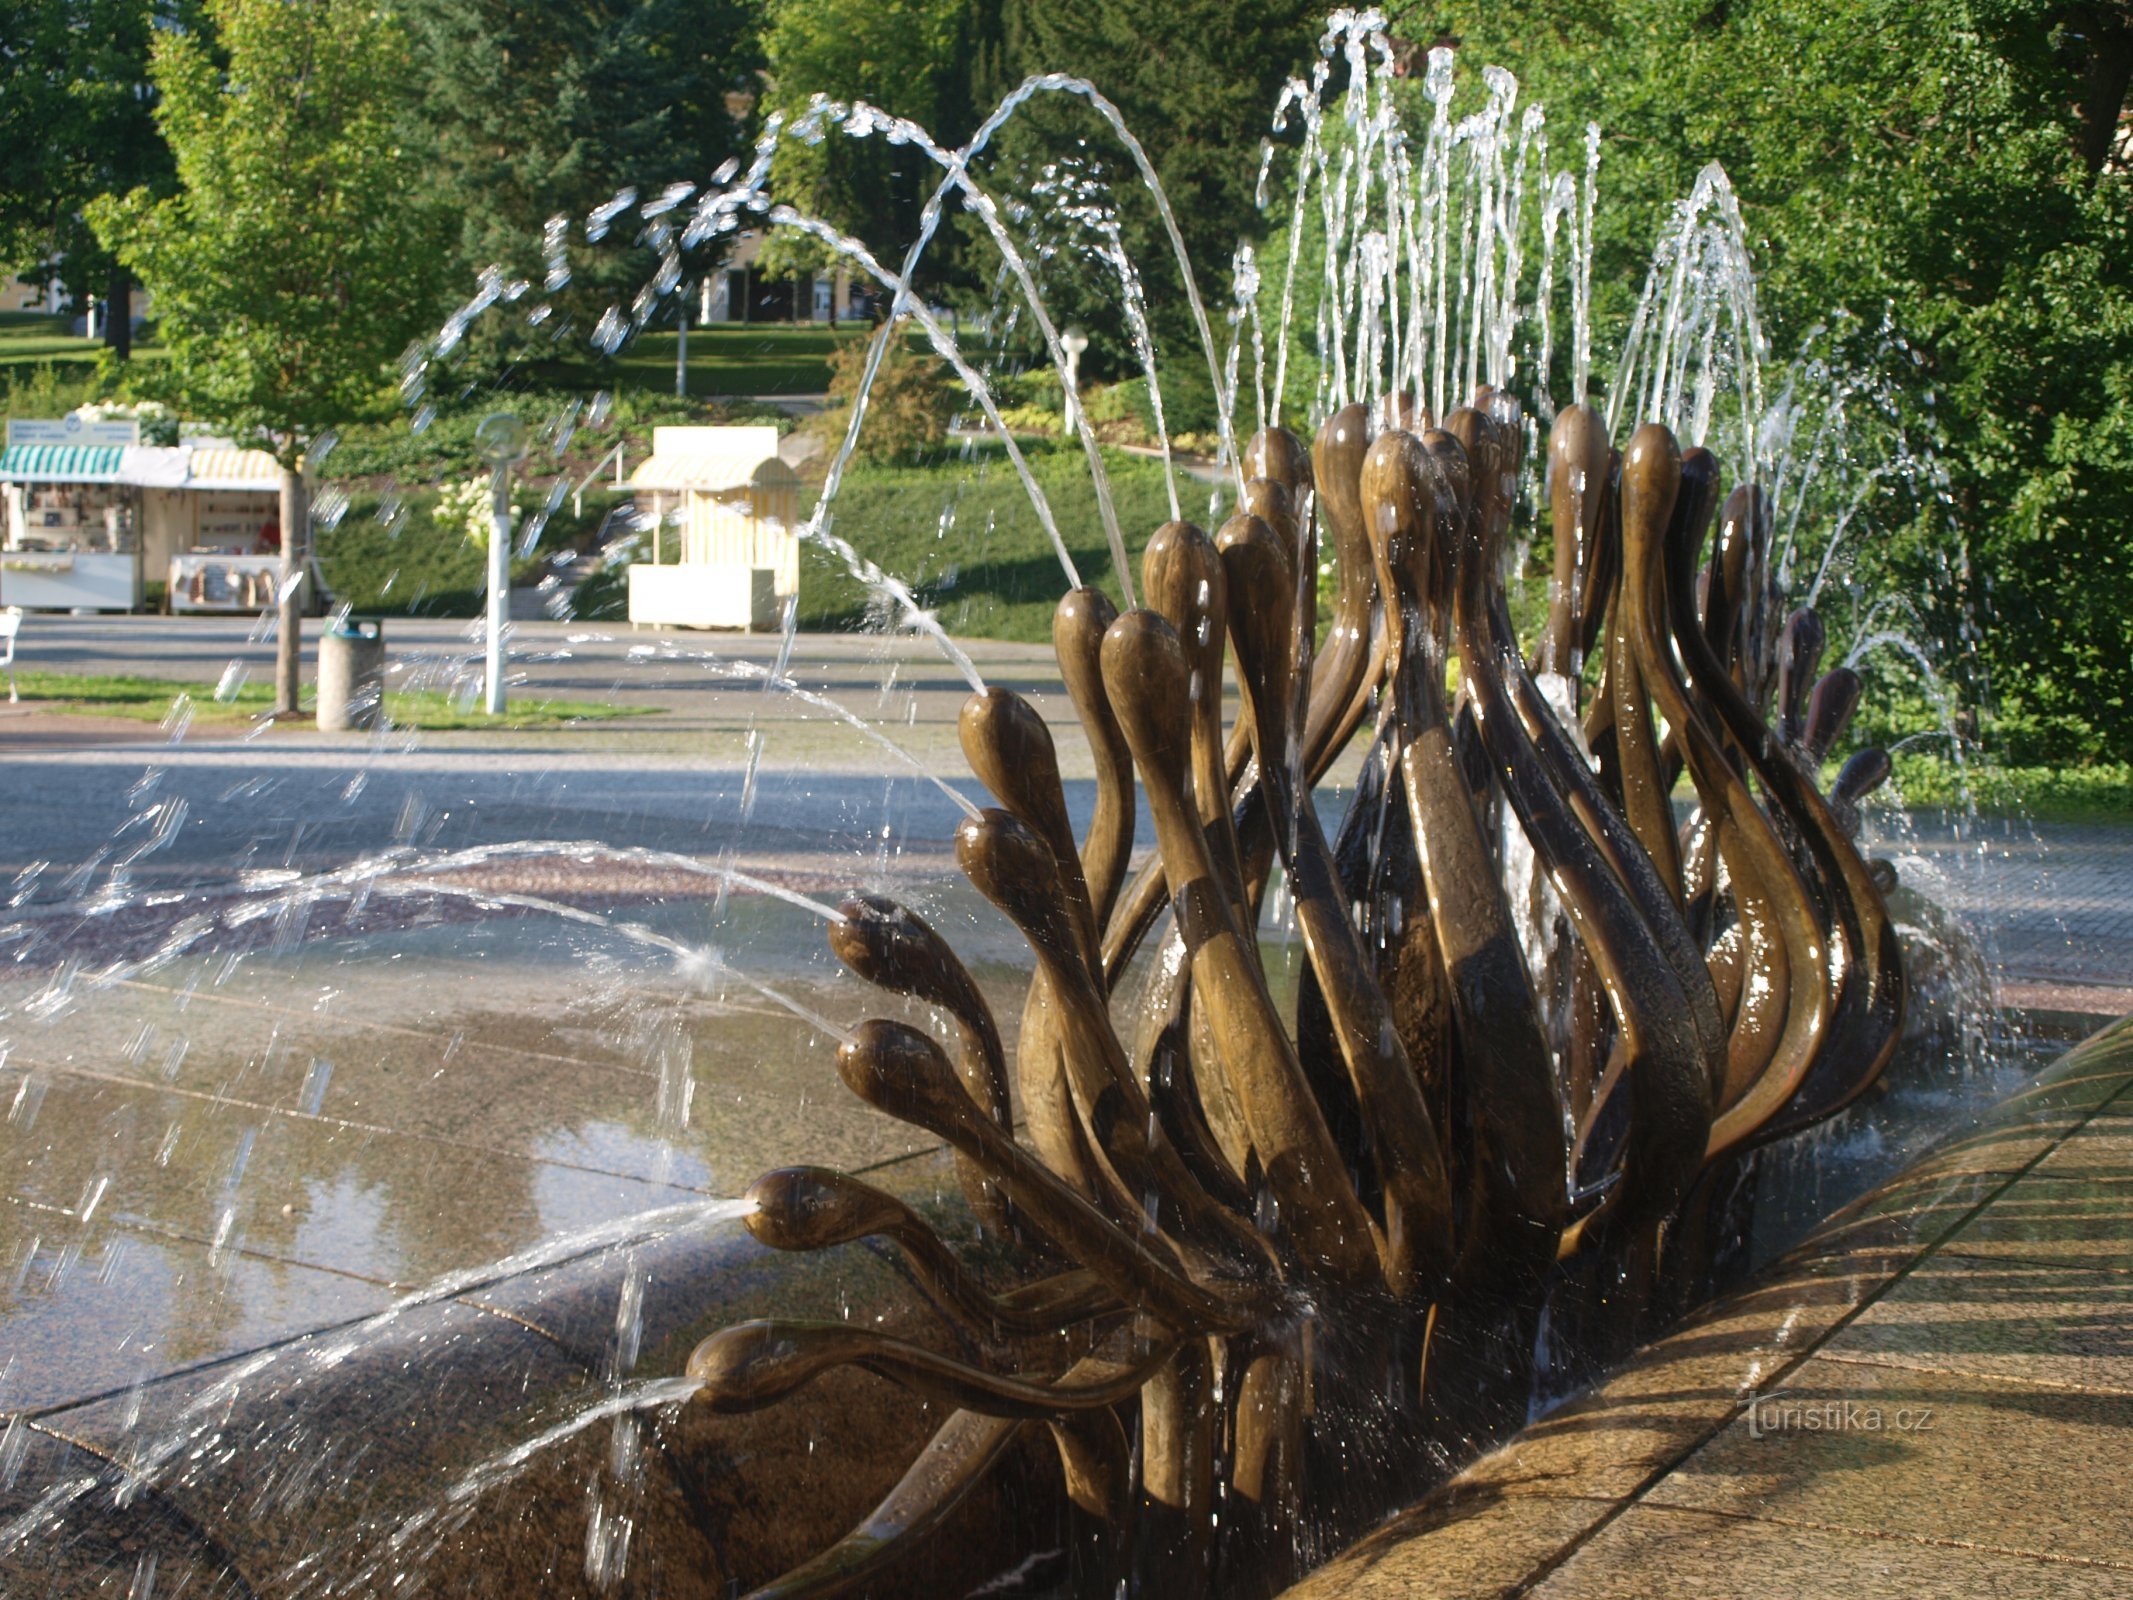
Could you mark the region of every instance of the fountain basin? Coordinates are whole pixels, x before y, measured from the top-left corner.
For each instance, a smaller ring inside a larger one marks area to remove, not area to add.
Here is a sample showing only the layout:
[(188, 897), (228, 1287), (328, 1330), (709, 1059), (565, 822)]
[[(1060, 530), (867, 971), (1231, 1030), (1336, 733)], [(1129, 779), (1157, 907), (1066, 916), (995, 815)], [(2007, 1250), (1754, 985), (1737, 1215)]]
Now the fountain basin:
[[(26, 1420), (10, 1436), (0, 1526), (26, 1532), (0, 1559), (0, 1592), (87, 1596), (151, 1578), (157, 1592), (253, 1596), (409, 1592), (504, 1595), (602, 1593), (723, 1596), (792, 1566), (848, 1530), (882, 1497), (941, 1418), (923, 1401), (856, 1371), (825, 1375), (802, 1404), (733, 1417), (670, 1403), (619, 1427), (607, 1414), (515, 1466), (502, 1459), (546, 1430), (586, 1418), (617, 1392), (618, 1342), (638, 1344), (632, 1389), (679, 1370), (696, 1341), (734, 1319), (771, 1314), (863, 1322), (907, 1338), (938, 1341), (937, 1324), (886, 1258), (859, 1244), (804, 1257), (777, 1256), (749, 1238), (732, 1203), (706, 1202), (664, 1235), (481, 1281), (460, 1281), (448, 1295)], [(1041, 1548), (1047, 1475), (1009, 1466), (953, 1516), (915, 1593), (965, 1592)], [(949, 1233), (966, 1227), (947, 1162), (928, 1154), (874, 1176)], [(640, 1306), (636, 1328), (618, 1328), (617, 1304)]]
[[(209, 1595), (384, 1594), (406, 1572), (437, 1593), (726, 1595), (795, 1565), (849, 1530), (879, 1501), (941, 1417), (902, 1389), (849, 1369), (825, 1375), (800, 1403), (732, 1417), (694, 1406), (642, 1411), (633, 1430), (604, 1417), (509, 1469), (499, 1459), (617, 1395), (618, 1304), (638, 1305), (631, 1385), (671, 1381), (702, 1336), (754, 1315), (851, 1319), (938, 1344), (937, 1325), (892, 1260), (864, 1246), (779, 1256), (749, 1238), (732, 1203), (704, 1199), (663, 1225), (517, 1271), (462, 1275), (444, 1295), (28, 1418), (1, 1448), (0, 1525), (43, 1519), (0, 1563), (9, 1591), (88, 1595), (139, 1577)], [(1491, 1591), (1587, 1538), (1742, 1423), (1748, 1399), (1793, 1385), (1801, 1368), (1938, 1253), (1961, 1258), (1953, 1237), (2011, 1201), (2021, 1221), (2020, 1185), (2086, 1185), (2133, 1208), (2133, 1186), (2096, 1180), (2097, 1161), (2133, 1137), (2133, 1021), (2101, 1032), (2027, 1087), (1834, 1218), (1756, 1279), (1422, 1501), (1306, 1583), (1307, 1596), (1408, 1592), (1370, 1586), (1427, 1573), (1431, 1592)], [(1066, 1541), (1055, 1467), (1034, 1453), (974, 1493), (905, 1573), (909, 1593), (964, 1594), (1038, 1556), (1038, 1580)], [(967, 1248), (976, 1242), (948, 1160), (931, 1150), (879, 1166), (869, 1175)], [(2133, 1236), (2133, 1209), (2073, 1225), (2094, 1257)], [(623, 1580), (619, 1592), (596, 1582), (604, 1560)], [(489, 1466), (479, 1492), (454, 1496)]]

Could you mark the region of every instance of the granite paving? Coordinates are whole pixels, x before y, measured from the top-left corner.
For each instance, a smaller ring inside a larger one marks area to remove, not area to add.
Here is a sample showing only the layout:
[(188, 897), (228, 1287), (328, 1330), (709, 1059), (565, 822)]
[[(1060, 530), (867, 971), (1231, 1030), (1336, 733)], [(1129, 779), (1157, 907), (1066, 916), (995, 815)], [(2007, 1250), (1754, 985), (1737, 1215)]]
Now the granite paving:
[(2127, 1496), (2127, 1444), (2133, 1420), (2133, 1021), (2100, 1032), (2002, 1112), (1999, 1126), (1961, 1141), (1850, 1208), (1744, 1292), (1721, 1302), (1362, 1540), (1290, 1592), (1290, 1600), (1377, 1600), (1536, 1595), (1558, 1600), (1667, 1595), (1723, 1597), (1920, 1594), (1952, 1597), (2133, 1596), (2133, 1497)]

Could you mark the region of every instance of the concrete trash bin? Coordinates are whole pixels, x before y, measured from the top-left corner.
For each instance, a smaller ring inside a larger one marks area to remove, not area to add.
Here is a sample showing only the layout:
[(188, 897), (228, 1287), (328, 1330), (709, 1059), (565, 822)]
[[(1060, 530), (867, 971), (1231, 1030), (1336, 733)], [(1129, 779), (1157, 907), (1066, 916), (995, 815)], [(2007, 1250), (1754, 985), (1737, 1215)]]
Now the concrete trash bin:
[(382, 686), (385, 643), (380, 621), (347, 619), (322, 634), (318, 658), (316, 712), (318, 729), (330, 732), (377, 727), (382, 709)]

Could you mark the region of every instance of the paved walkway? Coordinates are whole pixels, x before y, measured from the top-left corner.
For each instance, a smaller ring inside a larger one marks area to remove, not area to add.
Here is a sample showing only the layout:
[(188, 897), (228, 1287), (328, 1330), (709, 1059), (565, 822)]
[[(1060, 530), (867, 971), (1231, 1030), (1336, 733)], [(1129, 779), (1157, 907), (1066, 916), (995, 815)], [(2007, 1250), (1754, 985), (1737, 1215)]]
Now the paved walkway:
[(2003, 818), (1980, 818), (1957, 828), (1944, 823), (1916, 822), (1886, 838), (1883, 851), (1896, 859), (1907, 881), (1940, 906), (1980, 930), (2007, 1006), (2115, 1015), (2133, 1012), (2133, 827), (2025, 823)]
[(1291, 1591), (1291, 1600), (1436, 1600), (1523, 1595), (1568, 1600), (1667, 1595), (1753, 1600), (1814, 1596), (2133, 1596), (2133, 1505), (2127, 1497), (2126, 1442), (2133, 1429), (2133, 1025), (2119, 1025), (2078, 1051), (1989, 1122), (1845, 1212), (1748, 1291), (1711, 1308), (1604, 1384), (1478, 1463)]

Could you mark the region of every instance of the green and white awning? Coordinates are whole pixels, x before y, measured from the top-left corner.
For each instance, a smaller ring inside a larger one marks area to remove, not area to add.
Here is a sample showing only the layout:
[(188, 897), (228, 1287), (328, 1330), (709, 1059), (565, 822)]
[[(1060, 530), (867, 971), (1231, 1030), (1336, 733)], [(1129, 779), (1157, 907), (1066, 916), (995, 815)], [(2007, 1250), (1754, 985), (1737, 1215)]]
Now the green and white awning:
[(25, 445), (8, 447), (0, 455), (0, 480), (27, 482), (114, 483), (125, 481), (122, 472), (126, 450), (120, 447), (64, 445)]

